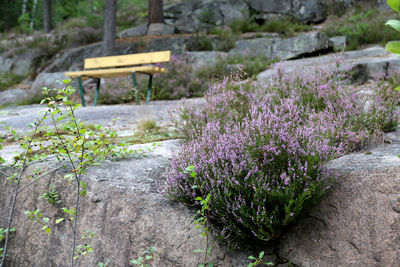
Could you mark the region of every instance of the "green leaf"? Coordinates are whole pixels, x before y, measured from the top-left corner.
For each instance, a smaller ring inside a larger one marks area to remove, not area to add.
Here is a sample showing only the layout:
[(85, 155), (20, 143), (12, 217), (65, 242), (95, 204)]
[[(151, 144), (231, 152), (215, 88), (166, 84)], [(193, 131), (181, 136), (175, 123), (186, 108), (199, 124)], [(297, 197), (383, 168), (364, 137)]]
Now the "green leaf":
[(80, 185), (81, 185), (83, 189), (86, 189), (87, 187), (86, 183), (82, 181), (80, 181)]
[(49, 218), (43, 218), (43, 220), (46, 224), (47, 222), (48, 224)]
[(152, 259), (152, 256), (148, 255), (147, 256), (146, 254), (145, 259), (148, 260)]
[(201, 253), (204, 251), (201, 249), (197, 249), (192, 252), (194, 253)]
[(400, 91), (400, 85), (398, 86), (393, 90)]
[(48, 234), (52, 233), (51, 232), (51, 228), (46, 228), (45, 232)]
[(64, 222), (64, 218), (60, 218), (55, 220), (57, 221), (54, 223), (58, 224), (62, 222), (63, 220)]
[(87, 190), (85, 189), (81, 191), (80, 195), (83, 197), (85, 197), (87, 193)]
[(388, 26), (389, 26), (398, 31), (400, 31), (400, 21), (398, 20), (390, 19), (392, 20), (388, 20), (385, 25)]
[(392, 41), (388, 43), (387, 44), (385, 48), (388, 51), (396, 54), (400, 54), (400, 41)]
[(262, 259), (264, 255), (264, 251), (261, 251), (259, 254), (259, 259)]
[(398, 0), (387, 0), (387, 4), (396, 12), (399, 13), (400, 11), (400, 1)]
[(257, 259), (253, 256), (249, 256), (248, 259), (252, 260), (256, 260)]

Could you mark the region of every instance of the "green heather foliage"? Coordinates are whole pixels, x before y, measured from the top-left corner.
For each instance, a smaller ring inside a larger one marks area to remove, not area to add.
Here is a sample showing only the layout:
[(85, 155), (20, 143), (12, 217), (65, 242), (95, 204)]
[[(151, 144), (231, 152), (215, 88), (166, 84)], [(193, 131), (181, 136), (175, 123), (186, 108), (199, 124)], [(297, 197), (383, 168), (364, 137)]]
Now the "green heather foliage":
[(287, 36), (293, 36), (297, 32), (302, 32), (311, 30), (312, 26), (300, 22), (292, 18), (288, 17), (283, 17), (283, 18), (267, 20), (261, 24), (257, 23), (254, 19), (240, 20), (235, 21), (230, 25), (233, 31), (237, 33), (254, 32), (274, 32), (283, 34)]
[(358, 6), (358, 8), (347, 13), (343, 17), (338, 17), (329, 23), (324, 32), (329, 36), (343, 35), (347, 37), (347, 43), (346, 50), (357, 50), (361, 45), (379, 43), (384, 44), (389, 41), (396, 39), (400, 39), (400, 33), (394, 31), (384, 25), (388, 18), (392, 18), (394, 14), (383, 11), (376, 8), (368, 9)]
[[(368, 108), (364, 107), (364, 96), (357, 90), (344, 86), (341, 75), (334, 70), (321, 69), (315, 74), (284, 76), (280, 70), (271, 83), (264, 84), (226, 79), (221, 83), (211, 86), (203, 101), (187, 103), (181, 111), (180, 127), (186, 139), (180, 152), (174, 156), (168, 174), (166, 191), (170, 197), (200, 208), (201, 204), (198, 199), (206, 199), (209, 195), (209, 220), (213, 223), (215, 232), (225, 240), (231, 240), (241, 244), (249, 240), (253, 242), (279, 242), (282, 235), (289, 227), (300, 220), (305, 213), (316, 204), (334, 181), (328, 170), (324, 169), (324, 163), (333, 158), (361, 148), (376, 134), (384, 130), (392, 130), (398, 123), (398, 114), (396, 107), (400, 94), (384, 82), (377, 84), (377, 94)], [(195, 176), (186, 171), (188, 166), (194, 166)]]

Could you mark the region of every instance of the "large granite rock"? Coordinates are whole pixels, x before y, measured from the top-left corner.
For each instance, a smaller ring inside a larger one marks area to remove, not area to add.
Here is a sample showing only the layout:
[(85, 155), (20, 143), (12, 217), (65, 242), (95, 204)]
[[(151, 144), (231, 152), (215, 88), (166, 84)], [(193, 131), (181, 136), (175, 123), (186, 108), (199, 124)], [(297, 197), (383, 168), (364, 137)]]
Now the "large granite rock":
[(23, 102), (29, 95), (28, 91), (20, 88), (13, 88), (15, 89), (11, 89), (4, 91), (0, 91), (0, 106), (11, 104), (17, 104)]
[[(60, 89), (64, 87), (66, 85), (62, 82), (67, 79), (71, 79), (69, 77), (65, 76), (65, 72), (47, 73), (42, 72), (38, 75), (32, 85), (31, 90), (32, 91), (36, 92), (40, 92), (44, 86), (50, 89), (57, 88), (55, 89)], [(72, 86), (76, 86), (75, 82), (76, 81), (72, 80)]]
[(211, 28), (217, 26), (228, 25), (235, 20), (245, 19), (249, 17), (249, 8), (245, 1), (237, 0), (222, 0), (212, 1), (208, 0), (200, 1), (193, 0), (182, 2), (182, 3), (165, 6), (164, 11), (164, 16), (167, 23), (174, 25), (178, 32), (185, 32), (192, 33)]
[(117, 36), (119, 38), (128, 37), (141, 36), (146, 35), (148, 26), (148, 23), (144, 23), (135, 27), (124, 30), (118, 33)]
[[(179, 147), (179, 141), (164, 141), (161, 146), (144, 158), (110, 162), (106, 161), (100, 166), (88, 169), (88, 174), (84, 179), (89, 189), (88, 195), (82, 199), (79, 223), (79, 239), (85, 229), (96, 231), (99, 238), (91, 241), (94, 251), (81, 259), (80, 266), (96, 266), (99, 261), (110, 260), (110, 266), (130, 266), (130, 260), (135, 259), (151, 246), (155, 247), (159, 255), (153, 262), (153, 266), (197, 266), (203, 256), (192, 252), (197, 249), (204, 248), (203, 239), (193, 223), (194, 211), (182, 205), (170, 201), (158, 193), (157, 184), (164, 184), (164, 171), (169, 162), (171, 151), (176, 151)], [(73, 206), (73, 186), (67, 186), (62, 170), (47, 178), (41, 180), (19, 195), (15, 216), (15, 226), (18, 230), (16, 235), (11, 240), (7, 266), (70, 266), (69, 260), (71, 241), (71, 229), (66, 222), (53, 227), (51, 235), (46, 235), (40, 226), (28, 220), (24, 214), (24, 210), (32, 210), (38, 208), (49, 217), (58, 217), (63, 216), (58, 208)], [(219, 266), (247, 266), (249, 252), (242, 252), (227, 254), (225, 248), (216, 244), (209, 259)], [(54, 206), (38, 198), (48, 187), (50, 182), (56, 186), (63, 204)], [(7, 214), (4, 208), (7, 204), (11, 195), (12, 186), (2, 177), (0, 184), (1, 191), (0, 200), (0, 214)]]
[(325, 34), (318, 32), (309, 32), (311, 33), (306, 33), (290, 38), (261, 38), (242, 40), (237, 41), (234, 48), (229, 51), (230, 54), (256, 55), (262, 55), (270, 59), (291, 59), (317, 53), (325, 53), (333, 46)]
[[(270, 80), (272, 76), (276, 74), (279, 68), (285, 74), (296, 73), (300, 74), (303, 73), (314, 73), (323, 66), (324, 69), (329, 68), (336, 69), (351, 76), (352, 81), (358, 84), (363, 84), (369, 79), (374, 79), (383, 75), (386, 75), (392, 68), (397, 69), (400, 67), (400, 60), (397, 56), (387, 52), (381, 47), (372, 47), (366, 49), (326, 55), (317, 57), (313, 57), (288, 61), (274, 64), (271, 68), (264, 71), (257, 75), (257, 79), (262, 82)], [(339, 63), (339, 68), (336, 67)]]
[(174, 26), (169, 25), (162, 23), (153, 23), (148, 26), (147, 36), (148, 35), (169, 35), (173, 34), (175, 30)]
[(275, 14), (294, 17), (299, 20), (306, 23), (315, 23), (323, 21), (326, 17), (324, 2), (321, 0), (256, 0), (250, 0), (249, 5), (254, 11), (264, 16), (268, 17), (268, 15)]
[(370, 151), (372, 153), (362, 153), (345, 156), (331, 162), (327, 166), (333, 173), (341, 175), (337, 183), (311, 214), (303, 222), (296, 226), (287, 234), (282, 243), (280, 253), (297, 266), (400, 266), (400, 214), (399, 210), (400, 176), (400, 160), (397, 156), (400, 152), (400, 144), (393, 144), (379, 147)]
[(27, 77), (33, 74), (37, 71), (40, 66), (46, 62), (47, 58), (41, 53), (39, 49), (32, 49), (26, 51), (22, 53), (15, 54), (11, 51), (5, 52), (0, 55), (0, 72), (11, 73), (15, 75), (24, 76), (22, 77)]

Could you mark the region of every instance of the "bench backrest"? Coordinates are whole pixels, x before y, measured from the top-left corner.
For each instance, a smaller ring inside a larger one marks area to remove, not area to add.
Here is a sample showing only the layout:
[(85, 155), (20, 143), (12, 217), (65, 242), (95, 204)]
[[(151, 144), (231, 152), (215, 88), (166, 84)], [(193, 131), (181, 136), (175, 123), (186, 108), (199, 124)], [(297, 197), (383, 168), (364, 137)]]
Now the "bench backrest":
[(146, 64), (150, 64), (168, 62), (170, 61), (171, 51), (161, 51), (159, 52), (142, 53), (114, 56), (91, 58), (85, 59), (84, 65), (84, 69), (98, 69), (116, 67), (125, 67)]

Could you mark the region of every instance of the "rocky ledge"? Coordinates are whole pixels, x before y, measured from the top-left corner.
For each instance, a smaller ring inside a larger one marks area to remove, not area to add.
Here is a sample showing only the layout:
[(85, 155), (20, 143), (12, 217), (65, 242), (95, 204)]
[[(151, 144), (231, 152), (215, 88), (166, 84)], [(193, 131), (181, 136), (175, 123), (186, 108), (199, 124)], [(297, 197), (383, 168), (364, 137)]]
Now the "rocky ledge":
[[(400, 157), (400, 134), (396, 132), (386, 136), (387, 142), (392, 143), (380, 146), (366, 153), (351, 154), (331, 161), (327, 166), (333, 174), (338, 174), (340, 178), (317, 207), (285, 236), (280, 246), (280, 255), (298, 266), (400, 266)], [(128, 266), (130, 260), (136, 258), (150, 246), (154, 246), (160, 254), (154, 262), (154, 266), (195, 266), (201, 259), (193, 251), (204, 246), (198, 230), (194, 229), (193, 219), (194, 211), (187, 207), (171, 201), (158, 192), (158, 186), (165, 182), (164, 174), (172, 153), (179, 151), (179, 141), (167, 141), (146, 157), (119, 161), (106, 161), (101, 166), (90, 168), (85, 179), (89, 189), (88, 196), (84, 198), (80, 219), (80, 230), (89, 229), (97, 232), (100, 237), (93, 242), (94, 253), (82, 259), (81, 266), (94, 266), (100, 261), (110, 259), (113, 266)], [(56, 185), (64, 206), (73, 203), (72, 194), (73, 188), (64, 186), (62, 170), (47, 179), (41, 181), (19, 196), (15, 220), (18, 231), (11, 241), (9, 266), (46, 266), (65, 266), (70, 244), (70, 233), (67, 225), (54, 226), (53, 233), (48, 236), (36, 225), (26, 219), (23, 210), (40, 208), (49, 217), (59, 214), (59, 209), (38, 198), (51, 182)], [(216, 245), (209, 259), (219, 266), (247, 266), (248, 262), (247, 256), (258, 252), (243, 251), (227, 253), (224, 247)], [(0, 214), (3, 216), (11, 195), (10, 185), (2, 178), (0, 185)], [(265, 248), (267, 260), (272, 260), (271, 248)]]

